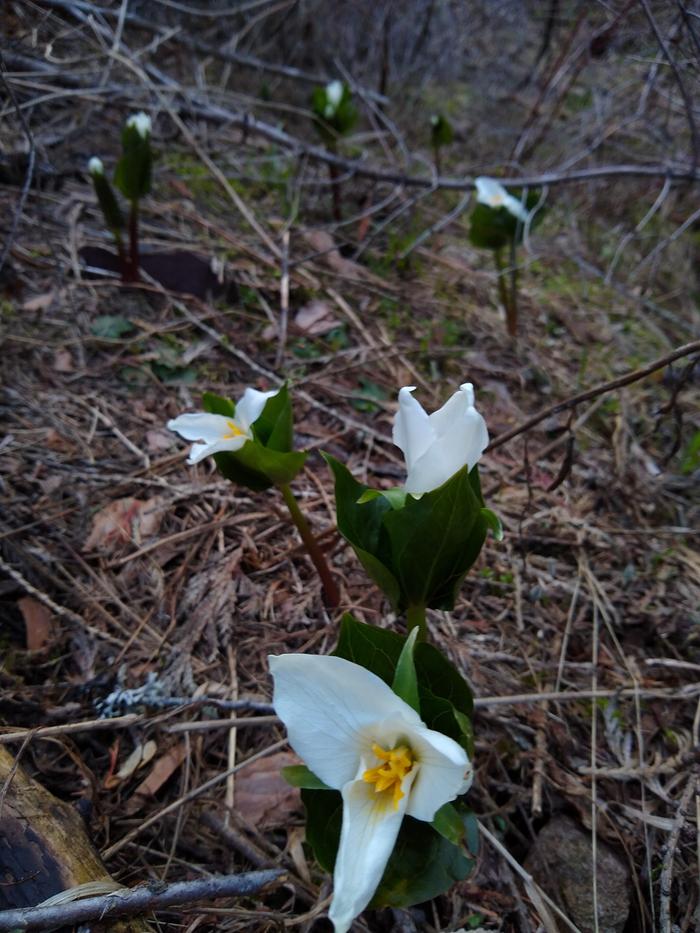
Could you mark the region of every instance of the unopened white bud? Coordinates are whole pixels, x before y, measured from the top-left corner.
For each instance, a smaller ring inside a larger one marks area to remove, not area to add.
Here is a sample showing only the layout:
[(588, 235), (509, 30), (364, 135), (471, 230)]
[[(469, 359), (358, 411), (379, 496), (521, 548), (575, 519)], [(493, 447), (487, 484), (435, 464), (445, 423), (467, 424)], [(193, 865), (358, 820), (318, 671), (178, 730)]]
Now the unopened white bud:
[(334, 80), (327, 85), (325, 90), (326, 94), (326, 99), (328, 103), (333, 109), (334, 112), (342, 100), (344, 88), (343, 82), (339, 80)]
[(104, 167), (101, 159), (95, 156), (90, 158), (88, 165), (88, 170), (91, 175), (104, 175)]
[(145, 139), (151, 132), (151, 118), (143, 111), (129, 117), (126, 123), (127, 127), (131, 127), (135, 128), (141, 137)]

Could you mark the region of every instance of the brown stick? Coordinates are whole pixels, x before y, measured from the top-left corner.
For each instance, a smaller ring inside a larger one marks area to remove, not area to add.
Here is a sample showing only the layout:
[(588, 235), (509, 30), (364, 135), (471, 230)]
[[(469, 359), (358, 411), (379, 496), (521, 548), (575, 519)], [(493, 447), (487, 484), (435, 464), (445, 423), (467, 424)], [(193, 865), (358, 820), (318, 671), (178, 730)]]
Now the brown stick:
[(85, 898), (58, 905), (0, 911), (0, 931), (19, 930), (43, 930), (117, 916), (133, 916), (163, 908), (222, 898), (249, 896), (284, 878), (284, 872), (280, 870), (266, 870), (173, 883), (165, 886), (162, 882), (154, 882), (129, 889), (125, 888), (109, 894)]
[(664, 356), (641, 368), (582, 392), (542, 410), (520, 425), (496, 437), (485, 450), (491, 451), (517, 436), (529, 430), (549, 417), (562, 411), (574, 408), (579, 404), (618, 388), (622, 387), (640, 380), (677, 360), (695, 353), (700, 353), (700, 340), (683, 345)]

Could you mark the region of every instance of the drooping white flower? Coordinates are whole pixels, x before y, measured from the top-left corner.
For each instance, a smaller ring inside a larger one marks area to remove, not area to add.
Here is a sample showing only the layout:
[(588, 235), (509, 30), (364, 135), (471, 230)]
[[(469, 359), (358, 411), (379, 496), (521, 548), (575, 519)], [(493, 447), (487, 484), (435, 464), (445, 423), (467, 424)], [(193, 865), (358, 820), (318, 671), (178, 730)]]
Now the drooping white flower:
[(399, 393), (399, 408), (394, 419), (393, 441), (403, 452), (407, 467), (406, 492), (418, 495), (431, 491), (444, 483), (466, 464), (470, 471), (478, 461), (488, 444), (488, 432), (484, 419), (474, 406), (474, 391), (471, 383), (464, 383), (440, 409), (429, 415), (412, 395), (415, 387), (403, 387)]
[(104, 168), (102, 160), (98, 157), (94, 156), (89, 159), (88, 166), (88, 170), (91, 175), (104, 175)]
[(343, 82), (339, 80), (333, 80), (326, 86), (325, 90), (327, 105), (329, 105), (334, 113), (342, 100), (344, 88)]
[(404, 815), (431, 822), (439, 808), (469, 788), (473, 774), (467, 754), (453, 739), (426, 727), (417, 713), (372, 672), (343, 658), (292, 654), (268, 658), (275, 683), (273, 702), (276, 712), (286, 726), (290, 743), (314, 774), (331, 788), (341, 791), (343, 800), (342, 830), (334, 871), (334, 892), (329, 914), (337, 933), (344, 933), (370, 901), (380, 881), (395, 844)]
[(145, 139), (151, 132), (151, 118), (144, 112), (142, 111), (132, 115), (128, 118), (126, 123), (127, 127), (131, 127), (135, 128), (141, 137)]
[(168, 429), (177, 433), (186, 440), (199, 442), (193, 444), (187, 462), (195, 465), (204, 458), (218, 452), (226, 451), (233, 452), (239, 450), (249, 440), (253, 438), (252, 426), (262, 413), (268, 399), (277, 394), (277, 390), (261, 392), (252, 388), (246, 388), (243, 397), (236, 405), (234, 417), (210, 413), (200, 412), (183, 414), (167, 422)]
[(524, 205), (517, 198), (512, 195), (495, 179), (485, 176), (475, 178), (475, 183), (477, 194), (477, 201), (493, 208), (504, 207), (513, 216), (525, 223), (528, 217), (528, 212)]

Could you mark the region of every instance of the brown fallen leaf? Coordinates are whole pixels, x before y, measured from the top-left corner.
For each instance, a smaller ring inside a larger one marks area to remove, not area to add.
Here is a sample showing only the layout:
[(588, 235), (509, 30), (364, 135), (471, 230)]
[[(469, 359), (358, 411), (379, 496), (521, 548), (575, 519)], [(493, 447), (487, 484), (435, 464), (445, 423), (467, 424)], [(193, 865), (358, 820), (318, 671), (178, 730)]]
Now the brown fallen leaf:
[(126, 815), (132, 815), (140, 811), (182, 764), (187, 755), (187, 746), (184, 742), (171, 748), (163, 755), (157, 759), (146, 778), (138, 785), (130, 799), (126, 803), (124, 807)]
[(38, 651), (43, 649), (51, 642), (53, 631), (53, 620), (50, 612), (42, 603), (35, 599), (27, 596), (18, 600), (18, 607), (22, 615), (25, 625), (27, 649), (31, 651)]
[(323, 262), (334, 271), (345, 278), (360, 279), (377, 282), (383, 281), (360, 264), (343, 257), (339, 251), (332, 235), (325, 231), (319, 230), (304, 231), (304, 237), (314, 251), (320, 254), (317, 259)]
[(56, 296), (56, 291), (53, 290), (33, 297), (25, 301), (22, 306), (22, 311), (34, 312), (46, 310), (51, 306)]
[(313, 336), (319, 336), (327, 333), (337, 327), (342, 323), (339, 319), (334, 317), (330, 306), (324, 301), (314, 298), (310, 303), (302, 307), (294, 317), (294, 325), (304, 333)]
[(153, 429), (146, 432), (145, 436), (147, 449), (149, 453), (160, 453), (167, 450), (172, 450), (176, 444), (172, 433), (162, 430)]
[(300, 808), (301, 802), (299, 789), (292, 787), (285, 781), (280, 772), (281, 768), (301, 763), (296, 756), (288, 752), (281, 752), (259, 760), (244, 769), (236, 779), (235, 792), (235, 809), (251, 824), (266, 828), (287, 825), (291, 813)]
[(74, 371), (73, 360), (70, 351), (66, 349), (62, 349), (55, 352), (53, 362), (53, 367), (56, 372), (63, 373), (70, 373)]
[(146, 765), (155, 756), (157, 749), (157, 745), (152, 739), (143, 744), (139, 743), (136, 747), (126, 759), (115, 774), (109, 774), (104, 781), (105, 788), (111, 789), (129, 778), (138, 770)]
[(140, 545), (143, 540), (157, 533), (162, 519), (161, 501), (159, 497), (143, 500), (127, 497), (109, 503), (93, 516), (91, 531), (84, 545), (85, 551), (96, 550), (111, 552), (130, 542)]

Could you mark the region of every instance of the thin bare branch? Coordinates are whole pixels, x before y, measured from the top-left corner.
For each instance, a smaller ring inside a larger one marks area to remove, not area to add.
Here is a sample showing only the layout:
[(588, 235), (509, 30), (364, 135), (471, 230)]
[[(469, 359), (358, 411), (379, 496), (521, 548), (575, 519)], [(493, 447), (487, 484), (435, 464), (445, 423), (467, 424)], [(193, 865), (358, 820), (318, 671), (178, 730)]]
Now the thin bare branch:
[(282, 881), (285, 873), (281, 870), (270, 869), (239, 874), (199, 879), (165, 885), (161, 882), (154, 882), (133, 888), (122, 888), (109, 894), (72, 900), (62, 904), (0, 911), (0, 931), (19, 930), (44, 930), (114, 917), (134, 916), (167, 907), (188, 905), (223, 898), (249, 896)]

